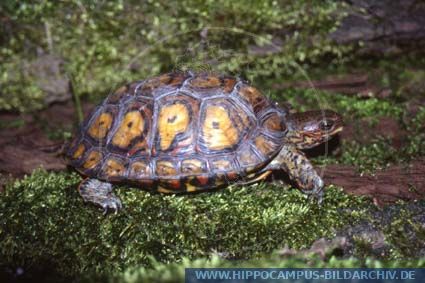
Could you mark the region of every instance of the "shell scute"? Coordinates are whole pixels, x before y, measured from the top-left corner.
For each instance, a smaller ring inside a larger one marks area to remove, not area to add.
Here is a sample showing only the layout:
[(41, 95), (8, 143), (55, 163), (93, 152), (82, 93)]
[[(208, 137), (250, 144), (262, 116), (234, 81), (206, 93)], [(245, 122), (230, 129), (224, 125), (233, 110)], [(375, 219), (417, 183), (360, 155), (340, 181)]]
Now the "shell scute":
[(164, 177), (177, 176), (178, 172), (178, 167), (173, 160), (169, 159), (159, 159), (161, 160), (157, 160), (156, 163), (155, 174), (160, 177)]
[(94, 148), (93, 148), (86, 154), (84, 163), (82, 165), (83, 169), (86, 170), (93, 170), (99, 166), (102, 160), (103, 156), (103, 154), (100, 149)]
[(158, 96), (176, 89), (182, 86), (183, 84), (190, 75), (183, 73), (168, 73), (163, 75), (149, 79), (145, 81), (138, 87), (136, 92), (139, 96), (143, 96), (151, 98)]
[(104, 141), (108, 134), (113, 124), (114, 120), (114, 114), (108, 111), (101, 111), (91, 123), (89, 126), (87, 133), (93, 139), (99, 142), (100, 142)]
[(213, 159), (209, 161), (211, 170), (216, 173), (219, 172), (223, 172), (234, 171), (234, 170), (236, 167), (233, 160), (227, 158), (226, 159), (224, 155), (223, 157)]
[(268, 99), (256, 88), (252, 86), (243, 84), (240, 88), (238, 92), (238, 94), (249, 106), (256, 115), (259, 115), (263, 110), (267, 109), (271, 105)]
[(238, 82), (236, 78), (225, 76), (219, 76), (212, 74), (205, 73), (193, 77), (188, 79), (184, 87), (192, 92), (196, 95), (200, 97), (205, 97), (219, 95), (227, 95), (231, 93)]
[(192, 152), (194, 147), (196, 122), (196, 117), (199, 111), (199, 102), (196, 98), (182, 94), (178, 94), (174, 96), (166, 96), (158, 100), (158, 110), (156, 131), (154, 145), (155, 143), (154, 155), (159, 155), (165, 153), (172, 155), (184, 154), (187, 152)]
[(135, 95), (135, 90), (140, 86), (141, 82), (140, 81), (136, 82), (130, 83), (120, 87), (116, 90), (110, 95), (105, 100), (107, 104), (117, 104), (122, 103), (125, 99), (129, 99), (131, 97)]
[(201, 133), (198, 137), (198, 146), (202, 152), (209, 153), (209, 152), (232, 151), (240, 145), (242, 139), (246, 137), (249, 132), (253, 130), (254, 123), (243, 109), (234, 104), (230, 99), (222, 98), (207, 100), (203, 105), (200, 117), (200, 129)]
[(199, 158), (194, 157), (182, 160), (181, 165), (181, 172), (184, 174), (193, 174), (206, 173), (207, 171), (207, 166), (205, 161)]
[(109, 181), (114, 181), (126, 178), (127, 174), (126, 175), (127, 169), (127, 161), (123, 158), (122, 158), (115, 156), (110, 155), (103, 161), (103, 165), (99, 173), (99, 177), (100, 177)]
[(79, 144), (75, 151), (74, 151), (72, 155), (72, 159), (77, 159), (81, 158), (84, 153), (86, 149), (85, 145), (83, 144)]
[(188, 87), (190, 87), (196, 90), (202, 90), (216, 88), (220, 87), (222, 83), (219, 77), (211, 75), (205, 75), (203, 76), (197, 76), (193, 78), (188, 81)]
[(265, 133), (270, 136), (277, 138), (281, 140), (287, 133), (288, 129), (286, 123), (285, 124), (286, 117), (286, 113), (277, 109), (271, 109), (273, 110), (267, 112), (259, 118), (261, 127), (261, 131)]
[(134, 159), (136, 160), (132, 160), (129, 166), (128, 173), (128, 178), (133, 181), (134, 181), (151, 178), (152, 176), (151, 168), (151, 164), (148, 159)]
[(264, 134), (260, 134), (254, 138), (254, 143), (258, 151), (267, 159), (269, 159), (273, 157), (281, 147), (280, 143), (271, 138), (271, 137), (263, 135)]
[(148, 143), (152, 133), (151, 129), (152, 125), (153, 104), (151, 101), (139, 100), (136, 99), (129, 102), (122, 106), (122, 111), (114, 129), (112, 129), (109, 139), (108, 150), (119, 154), (126, 153), (128, 157), (136, 154), (145, 156), (150, 154), (149, 144)]
[(245, 169), (246, 172), (250, 172), (254, 170), (260, 165), (264, 162), (264, 158), (263, 158), (257, 154), (255, 150), (251, 144), (247, 143), (241, 148), (240, 148), (236, 154), (236, 157), (241, 167)]
[(238, 82), (236, 78), (228, 77), (224, 77), (222, 80), (222, 88), (224, 93), (229, 94), (233, 91), (234, 88), (237, 83)]

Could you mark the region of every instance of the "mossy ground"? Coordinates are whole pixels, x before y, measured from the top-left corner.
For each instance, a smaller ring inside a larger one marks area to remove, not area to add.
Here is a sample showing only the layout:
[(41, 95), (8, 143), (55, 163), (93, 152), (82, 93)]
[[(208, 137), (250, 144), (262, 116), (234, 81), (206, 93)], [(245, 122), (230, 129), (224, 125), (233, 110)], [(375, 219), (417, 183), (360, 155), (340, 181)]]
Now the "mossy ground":
[[(424, 231), (416, 218), (424, 213), (422, 204), (415, 212), (404, 203), (390, 208), (399, 212), (390, 214), (385, 223), (378, 217), (373, 217), (378, 213), (388, 214), (374, 207), (368, 199), (346, 195), (338, 188), (328, 187), (323, 203), (320, 207), (297, 190), (275, 185), (260, 184), (256, 186), (228, 188), (224, 190), (196, 195), (168, 196), (122, 187), (117, 190), (125, 205), (125, 210), (118, 214), (103, 216), (97, 208), (85, 205), (75, 189), (81, 179), (77, 174), (61, 173), (50, 173), (41, 170), (7, 187), (0, 200), (0, 265), (11, 269), (23, 267), (29, 274), (47, 269), (68, 278), (85, 274), (114, 274), (119, 277), (120, 272), (137, 269), (136, 266), (145, 266), (136, 274), (150, 278), (164, 269), (181, 274), (185, 263), (195, 264), (201, 263), (207, 266), (230, 266), (226, 259), (237, 259), (241, 265), (249, 264), (239, 260), (259, 259), (250, 264), (261, 263), (263, 267), (270, 263), (277, 263), (281, 266), (344, 266), (348, 267), (381, 265), (393, 266), (401, 259), (411, 266), (424, 266), (423, 260), (407, 260), (418, 256), (417, 250), (425, 243)], [(351, 254), (363, 260), (333, 258), (322, 262), (317, 258), (312, 261), (288, 258), (281, 262), (276, 258), (267, 260), (268, 254), (285, 247), (296, 249), (308, 248), (317, 238), (330, 238), (365, 221), (384, 232), (389, 253), (378, 255), (373, 253), (372, 243), (360, 243), (361, 239), (357, 239), (357, 245)], [(368, 255), (382, 260), (364, 261)], [(216, 256), (213, 260), (190, 261), (199, 258), (209, 258)], [(180, 262), (184, 262), (167, 267), (162, 264)]]
[(285, 246), (293, 248), (307, 248), (317, 238), (334, 236), (336, 232), (348, 223), (356, 222), (362, 214), (365, 206), (361, 200), (344, 194), (336, 188), (329, 188), (321, 208), (298, 191), (280, 187), (262, 185), (240, 188), (233, 188), (205, 194), (180, 196), (168, 196), (123, 188), (117, 190), (125, 205), (125, 211), (116, 215), (103, 216), (98, 209), (84, 205), (76, 190), (80, 178), (75, 174), (38, 172), (6, 189), (0, 200), (0, 248), (3, 263), (13, 263), (24, 266), (37, 266), (47, 264), (56, 266), (61, 273), (70, 275), (89, 270), (105, 271), (122, 270), (129, 266), (149, 264), (151, 256), (160, 262), (175, 262), (185, 257), (191, 259), (219, 254), (227, 258), (240, 259), (255, 258)]
[[(72, 78), (76, 97), (86, 101), (98, 102), (117, 85), (174, 69), (194, 69), (229, 73), (247, 78), (273, 99), (290, 102), (294, 109), (331, 108), (343, 114), (346, 124), (354, 125), (355, 131), (350, 139), (342, 141), (337, 150), (313, 159), (314, 164), (351, 164), (363, 172), (372, 172), (393, 164), (400, 164), (425, 155), (425, 107), (420, 103), (425, 93), (424, 78), (425, 57), (418, 54), (409, 54), (395, 58), (379, 57), (371, 60), (355, 54), (361, 43), (342, 46), (330, 41), (327, 35), (338, 28), (339, 20), (346, 15), (344, 4), (337, 4), (333, 1), (248, 1), (199, 1), (187, 0), (174, 4), (167, 1), (146, 1), (137, 5), (131, 1), (111, 1), (99, 2), (74, 0), (65, 2), (47, 1), (35, 3), (5, 1), (0, 4), (0, 16), (5, 19), (0, 31), (0, 82), (1, 86), (0, 109), (29, 113), (47, 106), (43, 104), (43, 95), (34, 80), (25, 70), (25, 65), (37, 58), (39, 50), (61, 56), (65, 61), (67, 75)], [(329, 187), (322, 207), (309, 202), (298, 190), (271, 184), (233, 188), (205, 194), (178, 196), (165, 196), (123, 187), (117, 190), (125, 205), (124, 213), (103, 217), (96, 208), (85, 206), (75, 189), (81, 177), (69, 172), (50, 173), (40, 170), (25, 178), (10, 184), (0, 196), (0, 268), (13, 270), (23, 266), (28, 274), (52, 270), (61, 277), (79, 277), (83, 274), (111, 274), (110, 280), (130, 280), (132, 274), (146, 280), (155, 278), (171, 280), (171, 273), (181, 278), (184, 266), (291, 266), (398, 267), (403, 266), (424, 267), (424, 261), (419, 259), (425, 240), (422, 217), (424, 204), (395, 204), (383, 210), (374, 207), (370, 200), (346, 195), (339, 188)], [(269, 254), (286, 246), (296, 249), (307, 248), (317, 239), (323, 237), (331, 238), (345, 230), (363, 225), (384, 232), (386, 245), (383, 254), (376, 254), (367, 239), (356, 238), (357, 246), (350, 251), (355, 259), (284, 259)], [(370, 73), (377, 85), (391, 89), (391, 94), (384, 99), (373, 97), (368, 99), (323, 91), (294, 89), (278, 90), (273, 85), (299, 80), (320, 79), (329, 74), (344, 74), (353, 72)], [(355, 140), (383, 117), (391, 117), (405, 133), (401, 146), (395, 149), (390, 138), (374, 135), (366, 142)], [(70, 125), (64, 125), (63, 129), (42, 128), (53, 138), (70, 136)], [(271, 42), (276, 42), (273, 51), (258, 55), (252, 51), (254, 46), (269, 50)], [(18, 118), (15, 123), (0, 124), (1, 128), (20, 127), (24, 121)], [(418, 107), (415, 111), (410, 110), (412, 103)], [(226, 259), (244, 260), (231, 263)]]

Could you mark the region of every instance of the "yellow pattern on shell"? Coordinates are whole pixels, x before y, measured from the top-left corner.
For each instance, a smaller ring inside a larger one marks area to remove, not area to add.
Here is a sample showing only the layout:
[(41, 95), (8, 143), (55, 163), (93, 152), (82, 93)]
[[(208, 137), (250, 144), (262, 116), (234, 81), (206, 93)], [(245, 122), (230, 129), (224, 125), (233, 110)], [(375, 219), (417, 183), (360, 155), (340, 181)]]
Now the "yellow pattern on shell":
[(85, 150), (85, 146), (82, 144), (80, 144), (72, 156), (73, 159), (77, 159), (81, 157)]
[(102, 157), (102, 154), (99, 152), (97, 151), (93, 151), (87, 156), (86, 161), (83, 165), (84, 168), (87, 169), (92, 169), (97, 166), (97, 165), (100, 161)]
[(147, 162), (137, 161), (133, 163), (132, 163), (130, 167), (129, 176), (131, 178), (137, 178), (143, 176), (149, 176), (149, 165)]
[(133, 111), (126, 113), (121, 122), (118, 129), (114, 135), (112, 140), (112, 144), (121, 148), (127, 148), (131, 143), (134, 138), (138, 137), (142, 134), (144, 127), (144, 119), (139, 111)]
[(172, 176), (177, 174), (177, 171), (174, 166), (172, 162), (168, 161), (158, 161), (156, 165), (156, 174), (160, 176)]
[(145, 177), (150, 175), (149, 163), (142, 161), (136, 161), (131, 164), (130, 167), (128, 175), (129, 178), (134, 179), (140, 179), (141, 177)]
[(237, 143), (239, 139), (239, 135), (237, 130), (234, 126), (229, 116), (228, 111), (224, 107), (220, 106), (209, 106), (206, 110), (205, 120), (203, 121), (203, 125), (202, 127), (204, 139), (207, 147), (211, 150), (222, 150), (233, 146)]
[(202, 173), (203, 171), (203, 163), (201, 160), (195, 159), (185, 159), (187, 160), (183, 160), (181, 164), (181, 172), (184, 173), (188, 174), (191, 173)]
[(185, 184), (186, 186), (186, 191), (189, 192), (193, 192), (197, 191), (197, 187), (191, 184), (187, 183)]
[(99, 140), (104, 138), (107, 134), (112, 124), (112, 120), (113, 120), (112, 116), (110, 113), (104, 112), (99, 115), (90, 127), (88, 131), (89, 135), (94, 138)]
[(106, 161), (106, 165), (104, 169), (103, 170), (106, 176), (111, 177), (118, 176), (122, 176), (125, 170), (124, 165), (117, 161), (113, 159), (110, 159)]
[(158, 120), (158, 131), (160, 138), (160, 149), (165, 150), (169, 149), (175, 138), (178, 134), (183, 133), (187, 130), (190, 122), (189, 112), (187, 108), (184, 104), (180, 103), (176, 103), (171, 105), (166, 106), (161, 109)]

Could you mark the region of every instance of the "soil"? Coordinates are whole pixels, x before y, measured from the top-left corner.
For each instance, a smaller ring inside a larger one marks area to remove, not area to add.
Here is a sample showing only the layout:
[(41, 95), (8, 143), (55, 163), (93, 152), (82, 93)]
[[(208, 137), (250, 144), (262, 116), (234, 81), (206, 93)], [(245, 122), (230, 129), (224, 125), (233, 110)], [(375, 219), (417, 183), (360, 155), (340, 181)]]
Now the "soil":
[[(60, 154), (61, 148), (64, 143), (64, 139), (57, 137), (56, 133), (65, 129), (71, 132), (77, 120), (74, 108), (70, 102), (61, 104), (55, 104), (44, 110), (32, 115), (26, 114), (0, 113), (0, 119), (4, 125), (0, 130), (0, 175), (4, 178), (20, 178), (26, 174), (30, 174), (34, 169), (42, 167), (47, 170), (57, 171), (66, 169), (66, 165), (65, 161)], [(90, 104), (85, 104), (83, 108), (86, 114), (94, 107)], [(18, 126), (11, 126), (18, 123)]]

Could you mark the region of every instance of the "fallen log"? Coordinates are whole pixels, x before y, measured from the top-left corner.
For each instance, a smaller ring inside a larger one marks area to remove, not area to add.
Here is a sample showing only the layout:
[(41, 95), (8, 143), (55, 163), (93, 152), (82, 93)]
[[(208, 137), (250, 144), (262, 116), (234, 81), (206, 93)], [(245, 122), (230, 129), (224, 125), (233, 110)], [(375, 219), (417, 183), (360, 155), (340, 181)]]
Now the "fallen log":
[(329, 165), (323, 170), (325, 183), (336, 185), (343, 188), (345, 192), (352, 194), (370, 196), (376, 204), (380, 205), (401, 200), (411, 201), (416, 200), (425, 199), (425, 158), (420, 158), (408, 164), (393, 165), (381, 171), (377, 171), (372, 175), (362, 175), (357, 172), (354, 166), (344, 165)]
[(348, 8), (348, 16), (343, 19), (339, 28), (334, 33), (330, 34), (330, 38), (340, 44), (345, 44), (363, 42), (362, 47), (358, 49), (359, 54), (380, 56), (385, 55), (397, 55), (409, 50), (421, 50), (425, 42), (425, 4), (423, 1), (409, 0), (398, 1), (386, 0), (373, 0), (369, 1), (357, 0), (347, 0)]

